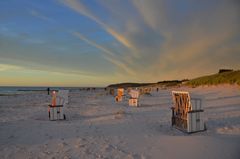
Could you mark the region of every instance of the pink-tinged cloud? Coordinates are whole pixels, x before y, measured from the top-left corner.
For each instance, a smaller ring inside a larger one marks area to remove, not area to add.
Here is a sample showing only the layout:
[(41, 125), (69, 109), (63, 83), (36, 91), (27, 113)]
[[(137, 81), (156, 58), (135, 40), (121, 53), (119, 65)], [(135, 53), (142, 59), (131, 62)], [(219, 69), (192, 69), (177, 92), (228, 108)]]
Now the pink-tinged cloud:
[(124, 36), (120, 34), (108, 25), (100, 20), (97, 16), (93, 14), (90, 10), (79, 1), (75, 0), (60, 0), (60, 2), (77, 12), (89, 18), (98, 24), (106, 31), (111, 35), (117, 40), (125, 46), (125, 47), (130, 48), (132, 47), (130, 43)]
[(88, 39), (78, 32), (73, 32), (72, 34), (77, 37), (79, 38), (90, 45), (97, 48), (98, 49), (102, 51), (103, 55), (104, 58), (116, 66), (124, 71), (128, 74), (131, 75), (135, 75), (135, 72), (125, 64), (118, 59), (115, 55), (116, 54), (110, 51), (106, 48)]

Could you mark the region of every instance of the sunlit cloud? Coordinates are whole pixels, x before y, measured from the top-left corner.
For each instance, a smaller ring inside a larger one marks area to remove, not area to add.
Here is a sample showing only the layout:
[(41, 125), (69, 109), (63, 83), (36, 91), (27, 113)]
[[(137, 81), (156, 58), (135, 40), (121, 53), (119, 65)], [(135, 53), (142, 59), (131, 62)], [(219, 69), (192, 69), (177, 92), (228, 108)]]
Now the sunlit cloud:
[(1, 86), (19, 86), (17, 85), (24, 86), (70, 86), (74, 87), (79, 86), (89, 86), (89, 82), (90, 82), (92, 86), (102, 86), (106, 84), (106, 82), (109, 82), (114, 80), (114, 78), (110, 76), (106, 76), (109, 78), (106, 81), (105, 77), (100, 77), (96, 78), (95, 76), (85, 76), (78, 74), (74, 74), (68, 73), (68, 74), (60, 72), (56, 72), (48, 71), (27, 69), (27, 68), (20, 69), (10, 68), (12, 69), (7, 68), (9, 69), (1, 72), (0, 70), (1, 76), (0, 80)]
[(121, 43), (128, 48), (130, 48), (132, 47), (130, 43), (124, 36), (120, 34), (108, 25), (107, 24), (103, 22), (97, 17), (89, 10), (79, 1), (75, 0), (58, 0), (62, 3), (70, 8), (83, 15), (89, 18), (98, 24), (106, 31), (111, 35), (117, 40)]
[(78, 70), (79, 71), (71, 70), (60, 69), (52, 68), (37, 67), (35, 66), (31, 67), (22, 65), (18, 65), (4, 64), (0, 64), (0, 71), (4, 72), (9, 71), (15, 71), (32, 72), (30, 71), (39, 72), (45, 72), (50, 74), (63, 75), (76, 75), (84, 77), (96, 77), (96, 74), (92, 74), (87, 72), (85, 72)]
[(20, 70), (23, 68), (18, 66), (6, 64), (0, 64), (0, 71), (5, 71), (16, 70)]
[(73, 32), (72, 34), (77, 37), (84, 41), (90, 45), (91, 45), (97, 48), (102, 51), (104, 55), (103, 56), (104, 58), (118, 67), (122, 69), (128, 73), (128, 74), (133, 75), (135, 74), (134, 71), (125, 64), (118, 59), (117, 58), (114, 53), (110, 51), (106, 48), (88, 39), (78, 32)]
[[(239, 24), (239, 6), (235, 6), (233, 1), (222, 1), (217, 4), (210, 4), (206, 1), (201, 2), (201, 5), (194, 1), (191, 3), (183, 1), (181, 5), (185, 3), (189, 5), (193, 8), (196, 7), (196, 11), (186, 7), (183, 13), (177, 4), (165, 1), (133, 1), (136, 7), (143, 18), (144, 22), (156, 32), (162, 34), (165, 40), (161, 43), (161, 47), (154, 50), (159, 53), (157, 58), (160, 59), (154, 63), (153, 63), (149, 72), (158, 72), (153, 74), (161, 79), (184, 78), (192, 78), (206, 73), (217, 72), (218, 69), (222, 67), (232, 67), (235, 69), (239, 69), (239, 64), (234, 65), (233, 63), (228, 65), (222, 61), (228, 57), (240, 58), (237, 54), (240, 50), (234, 52), (230, 51), (226, 51), (223, 59), (219, 58), (222, 47), (223, 45), (225, 49), (233, 47), (228, 44), (235, 40), (240, 35)], [(212, 61), (207, 63), (204, 61)]]
[(113, 36), (120, 42), (129, 48), (132, 48), (133, 47), (130, 43), (128, 39), (127, 39), (122, 35), (118, 33), (112, 29), (111, 28), (107, 28), (107, 31)]

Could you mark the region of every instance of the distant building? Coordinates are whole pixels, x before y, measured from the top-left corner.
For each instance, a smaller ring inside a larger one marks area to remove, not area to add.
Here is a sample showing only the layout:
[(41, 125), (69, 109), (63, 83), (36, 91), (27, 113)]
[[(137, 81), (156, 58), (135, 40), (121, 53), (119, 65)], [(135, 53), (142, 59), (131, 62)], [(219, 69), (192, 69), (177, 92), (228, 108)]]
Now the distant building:
[(219, 72), (218, 73), (231, 72), (234, 70), (232, 69), (219, 69)]

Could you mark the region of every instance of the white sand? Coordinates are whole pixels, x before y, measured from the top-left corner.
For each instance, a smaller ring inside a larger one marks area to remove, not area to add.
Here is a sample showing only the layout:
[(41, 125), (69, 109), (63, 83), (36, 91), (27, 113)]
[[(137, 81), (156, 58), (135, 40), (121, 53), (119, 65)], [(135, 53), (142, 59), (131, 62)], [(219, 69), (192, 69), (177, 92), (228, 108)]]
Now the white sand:
[(12, 96), (0, 96), (0, 158), (18, 158), (22, 159), (29, 158), (84, 158), (88, 159), (103, 158), (136, 159), (153, 158), (160, 159), (178, 158), (193, 159), (191, 158), (208, 159), (240, 159), (240, 88), (237, 86), (226, 86), (190, 88), (179, 88), (173, 90), (186, 90), (193, 94), (198, 94), (206, 99), (204, 106), (205, 112), (205, 119), (208, 130), (204, 132), (190, 134), (186, 134), (171, 127), (171, 112), (170, 108), (172, 105), (171, 90), (161, 90), (158, 92), (153, 92), (151, 96), (145, 95), (140, 98), (141, 108), (129, 107), (126, 100), (121, 103), (115, 103), (113, 97), (105, 94), (103, 90), (70, 92), (69, 104), (65, 109), (65, 113), (67, 117), (67, 121), (48, 121), (47, 106), (50, 101), (50, 97), (45, 93), (27, 93), (22, 95)]

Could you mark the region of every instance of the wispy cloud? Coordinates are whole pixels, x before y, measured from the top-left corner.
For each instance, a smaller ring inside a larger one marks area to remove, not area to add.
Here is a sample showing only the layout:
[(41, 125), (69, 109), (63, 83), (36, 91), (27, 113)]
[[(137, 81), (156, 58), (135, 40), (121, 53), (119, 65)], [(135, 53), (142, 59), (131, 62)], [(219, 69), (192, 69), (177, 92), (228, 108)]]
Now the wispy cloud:
[(105, 24), (103, 23), (91, 13), (91, 11), (86, 8), (83, 4), (76, 0), (59, 0), (59, 2), (63, 4), (77, 12), (91, 19), (100, 25), (104, 26)]
[(115, 30), (111, 27), (105, 23), (103, 22), (88, 9), (80, 2), (76, 0), (58, 0), (62, 3), (66, 6), (67, 6), (77, 12), (89, 18), (98, 24), (107, 32), (111, 35), (122, 44), (126, 47), (129, 48), (131, 48), (132, 47), (130, 42), (124, 36), (120, 34)]
[[(162, 0), (158, 1), (151, 0), (147, 1), (140, 1), (135, 0), (134, 3), (146, 25), (153, 29), (156, 34), (158, 33), (164, 35), (164, 40), (159, 48), (155, 47), (154, 51), (158, 52), (157, 61), (153, 63), (149, 72), (158, 72), (153, 74), (159, 78), (169, 79), (174, 78), (182, 78), (186, 77), (190, 78), (215, 71), (221, 67), (232, 67), (237, 68), (236, 64), (228, 64), (219, 58), (220, 56), (224, 59), (229, 59), (229, 57), (239, 58), (236, 53), (238, 51), (225, 51), (225, 56), (221, 56), (220, 53), (223, 48), (231, 48), (231, 43), (240, 37), (240, 22), (238, 18), (239, 16), (239, 6), (234, 5), (234, 1), (221, 1), (217, 4), (202, 0), (201, 5), (194, 1), (193, 2), (185, 1), (181, 2), (181, 5), (167, 1)], [(181, 7), (185, 7), (183, 12)], [(188, 9), (188, 5), (192, 7)], [(205, 61), (212, 61), (206, 63)]]
[(84, 36), (78, 32), (72, 32), (72, 34), (85, 42), (92, 46), (93, 46), (102, 51), (103, 55), (104, 58), (115, 65), (119, 68), (125, 71), (129, 74), (131, 75), (135, 75), (135, 72), (125, 64), (118, 59), (115, 55), (116, 54), (110, 51), (106, 48), (88, 39)]
[(120, 34), (114, 30), (108, 27), (107, 29), (106, 27), (107, 31), (108, 32), (113, 36), (120, 42), (129, 48), (133, 49), (131, 48), (133, 48), (132, 44), (130, 44), (129, 40), (121, 34)]
[[(15, 59), (15, 63), (19, 63), (17, 64), (7, 64), (1, 63), (3, 61), (8, 62), (9, 60), (3, 58), (3, 59), (0, 60), (0, 73), (2, 71), (20, 71), (27, 72), (31, 71), (40, 72), (44, 72), (52, 74), (65, 75), (78, 75), (84, 77), (96, 77), (97, 75), (93, 73), (88, 72), (79, 70), (73, 70), (58, 68), (50, 67), (48, 66), (44, 67), (40, 65), (35, 63), (33, 64), (32, 65), (30, 61), (28, 64), (29, 65), (20, 64), (22, 63), (18, 61), (20, 60), (16, 60)], [(12, 63), (14, 63), (14, 61), (12, 60), (10, 60)]]
[[(232, 1), (221, 1), (217, 4), (206, 1), (202, 1), (200, 5), (196, 1), (188, 2), (190, 1), (176, 2), (177, 3), (164, 0), (154, 1), (156, 0), (145, 0), (141, 1), (135, 0), (126, 4), (124, 5), (120, 2), (108, 0), (99, 3), (106, 8), (113, 20), (109, 24), (96, 15), (82, 3), (76, 0), (63, 0), (62, 2), (67, 6), (96, 22), (106, 31), (130, 50), (124, 53), (125, 57), (124, 67), (132, 67), (139, 77), (142, 71), (149, 75), (148, 78), (154, 79), (167, 77), (184, 78), (184, 76), (190, 77), (191, 73), (176, 74), (177, 70), (186, 70), (190, 67), (197, 70), (201, 67), (205, 68), (198, 72), (199, 75), (208, 72), (206, 68), (211, 67), (217, 70), (220, 66), (216, 60), (207, 65), (195, 64), (202, 61), (209, 57), (214, 58), (218, 58), (219, 54), (212, 51), (222, 52), (218, 48), (223, 45), (227, 48), (232, 47), (228, 45), (224, 45), (235, 38), (240, 36), (239, 27), (240, 27), (239, 16), (239, 7)], [(105, 48), (100, 48), (111, 57), (113, 52), (109, 53)], [(117, 27), (115, 26), (110, 27), (110, 24), (119, 24), (121, 21), (121, 25)], [(126, 9), (127, 5), (133, 9)], [(228, 53), (235, 57), (234, 53)], [(97, 48), (103, 47), (98, 44)], [(95, 43), (91, 45), (96, 47)]]
[(19, 70), (24, 69), (22, 67), (13, 65), (5, 64), (0, 64), (0, 72), (3, 71), (8, 71), (15, 70)]
[(72, 32), (73, 35), (79, 38), (85, 42), (101, 50), (106, 54), (111, 56), (115, 56), (114, 53), (113, 53), (102, 46), (97, 44), (94, 42), (88, 39), (84, 36), (78, 32)]
[[(0, 64), (0, 72), (1, 76), (0, 81), (1, 86), (76, 86), (89, 86), (90, 81), (92, 86), (102, 86), (106, 85), (112, 81), (114, 80), (113, 76), (103, 76), (105, 77), (99, 76), (92, 76), (69, 72), (49, 70), (40, 69), (36, 69), (32, 68), (6, 64)], [(18, 75), (21, 74), (21, 76)]]
[(33, 38), (27, 37), (29, 38), (25, 38), (24, 41), (24, 42), (32, 44), (45, 44), (46, 42), (46, 41), (39, 38), (37, 39), (38, 38)]
[(33, 16), (45, 21), (51, 22), (54, 21), (50, 18), (35, 10), (30, 10), (29, 13)]

